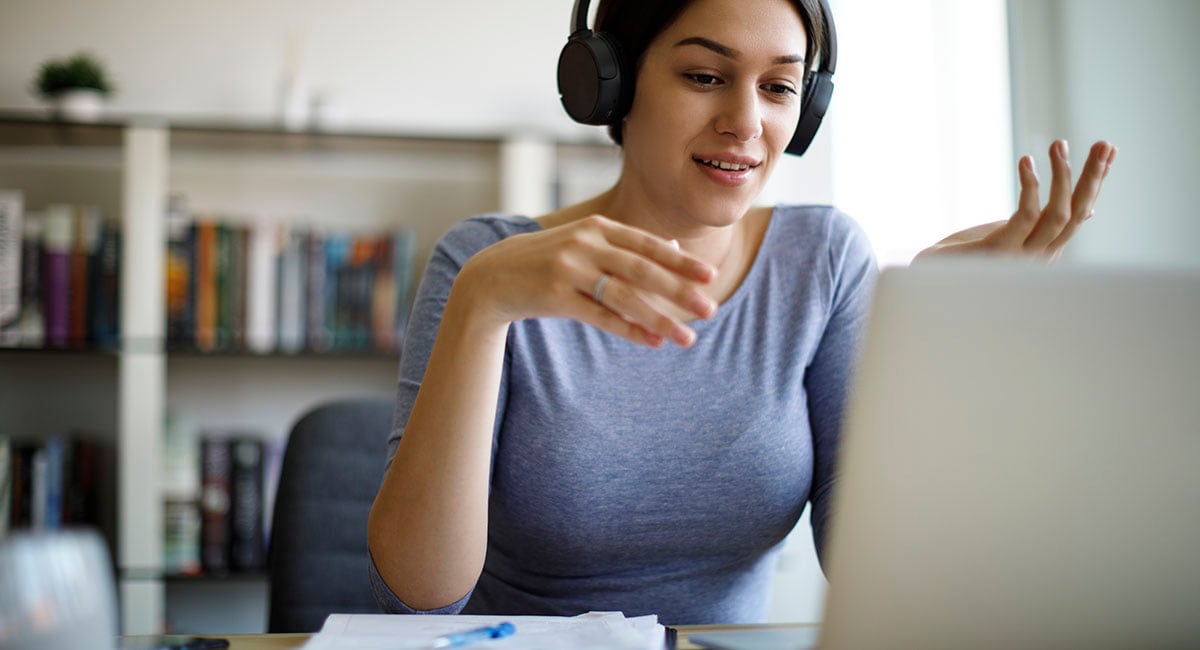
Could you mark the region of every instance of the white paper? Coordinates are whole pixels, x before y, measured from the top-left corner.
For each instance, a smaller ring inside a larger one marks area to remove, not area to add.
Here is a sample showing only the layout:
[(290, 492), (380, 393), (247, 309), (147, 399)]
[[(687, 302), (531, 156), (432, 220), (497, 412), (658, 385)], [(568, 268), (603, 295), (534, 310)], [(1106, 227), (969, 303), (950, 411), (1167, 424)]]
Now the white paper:
[(469, 647), (478, 650), (660, 650), (664, 647), (664, 629), (653, 615), (629, 618), (618, 612), (593, 612), (574, 617), (524, 616), (333, 614), (328, 617), (321, 631), (304, 646), (304, 650), (415, 650), (428, 647), (439, 636), (497, 624), (504, 621), (512, 622), (517, 631), (510, 637), (482, 642)]

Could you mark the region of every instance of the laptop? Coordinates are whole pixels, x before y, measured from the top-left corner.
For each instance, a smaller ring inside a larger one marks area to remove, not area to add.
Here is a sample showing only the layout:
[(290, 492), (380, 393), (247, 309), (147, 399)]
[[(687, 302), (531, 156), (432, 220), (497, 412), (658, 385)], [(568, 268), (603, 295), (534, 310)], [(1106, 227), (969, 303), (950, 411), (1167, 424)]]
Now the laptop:
[[(1200, 633), (1200, 272), (1055, 267), (985, 260), (952, 260), (883, 271), (875, 295), (871, 320), (848, 406), (840, 458), (839, 484), (826, 560), (830, 581), (819, 648), (1061, 648), (1198, 647)], [(801, 629), (791, 637), (706, 639), (712, 647), (746, 650), (808, 648), (815, 634)]]

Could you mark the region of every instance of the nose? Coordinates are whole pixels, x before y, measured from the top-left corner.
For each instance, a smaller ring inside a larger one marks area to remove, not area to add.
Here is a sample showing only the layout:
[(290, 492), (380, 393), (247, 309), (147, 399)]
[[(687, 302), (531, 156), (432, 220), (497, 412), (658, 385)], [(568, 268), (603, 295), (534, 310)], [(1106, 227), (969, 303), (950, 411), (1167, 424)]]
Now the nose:
[(749, 88), (739, 87), (730, 89), (722, 100), (714, 125), (718, 133), (732, 135), (740, 142), (748, 142), (759, 138), (763, 132), (763, 119), (757, 88), (750, 84)]

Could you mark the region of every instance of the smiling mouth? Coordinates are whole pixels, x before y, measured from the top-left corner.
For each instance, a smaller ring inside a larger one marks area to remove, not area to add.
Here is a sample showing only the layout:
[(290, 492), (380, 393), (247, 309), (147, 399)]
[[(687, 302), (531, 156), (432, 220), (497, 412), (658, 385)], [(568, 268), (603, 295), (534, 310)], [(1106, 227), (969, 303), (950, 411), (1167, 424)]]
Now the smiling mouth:
[(734, 163), (712, 160), (708, 160), (700, 158), (692, 158), (697, 162), (724, 171), (745, 171), (755, 166), (747, 164)]

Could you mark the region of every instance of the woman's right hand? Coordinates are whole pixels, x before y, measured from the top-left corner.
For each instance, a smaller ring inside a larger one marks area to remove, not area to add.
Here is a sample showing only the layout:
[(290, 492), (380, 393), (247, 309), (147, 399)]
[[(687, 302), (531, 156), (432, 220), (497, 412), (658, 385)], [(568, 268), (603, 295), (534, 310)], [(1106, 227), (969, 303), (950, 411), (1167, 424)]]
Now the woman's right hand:
[[(693, 329), (655, 305), (655, 295), (702, 319), (715, 313), (717, 305), (700, 291), (700, 286), (711, 282), (717, 274), (714, 267), (679, 250), (673, 242), (602, 216), (595, 215), (541, 231), (509, 237), (486, 248), (470, 258), (456, 278), (455, 289), (468, 292), (473, 309), (482, 309), (503, 324), (528, 318), (555, 317), (576, 319), (640, 344), (658, 348), (668, 339), (685, 348), (696, 340)], [(600, 302), (592, 297), (601, 276), (611, 276), (601, 289)]]

